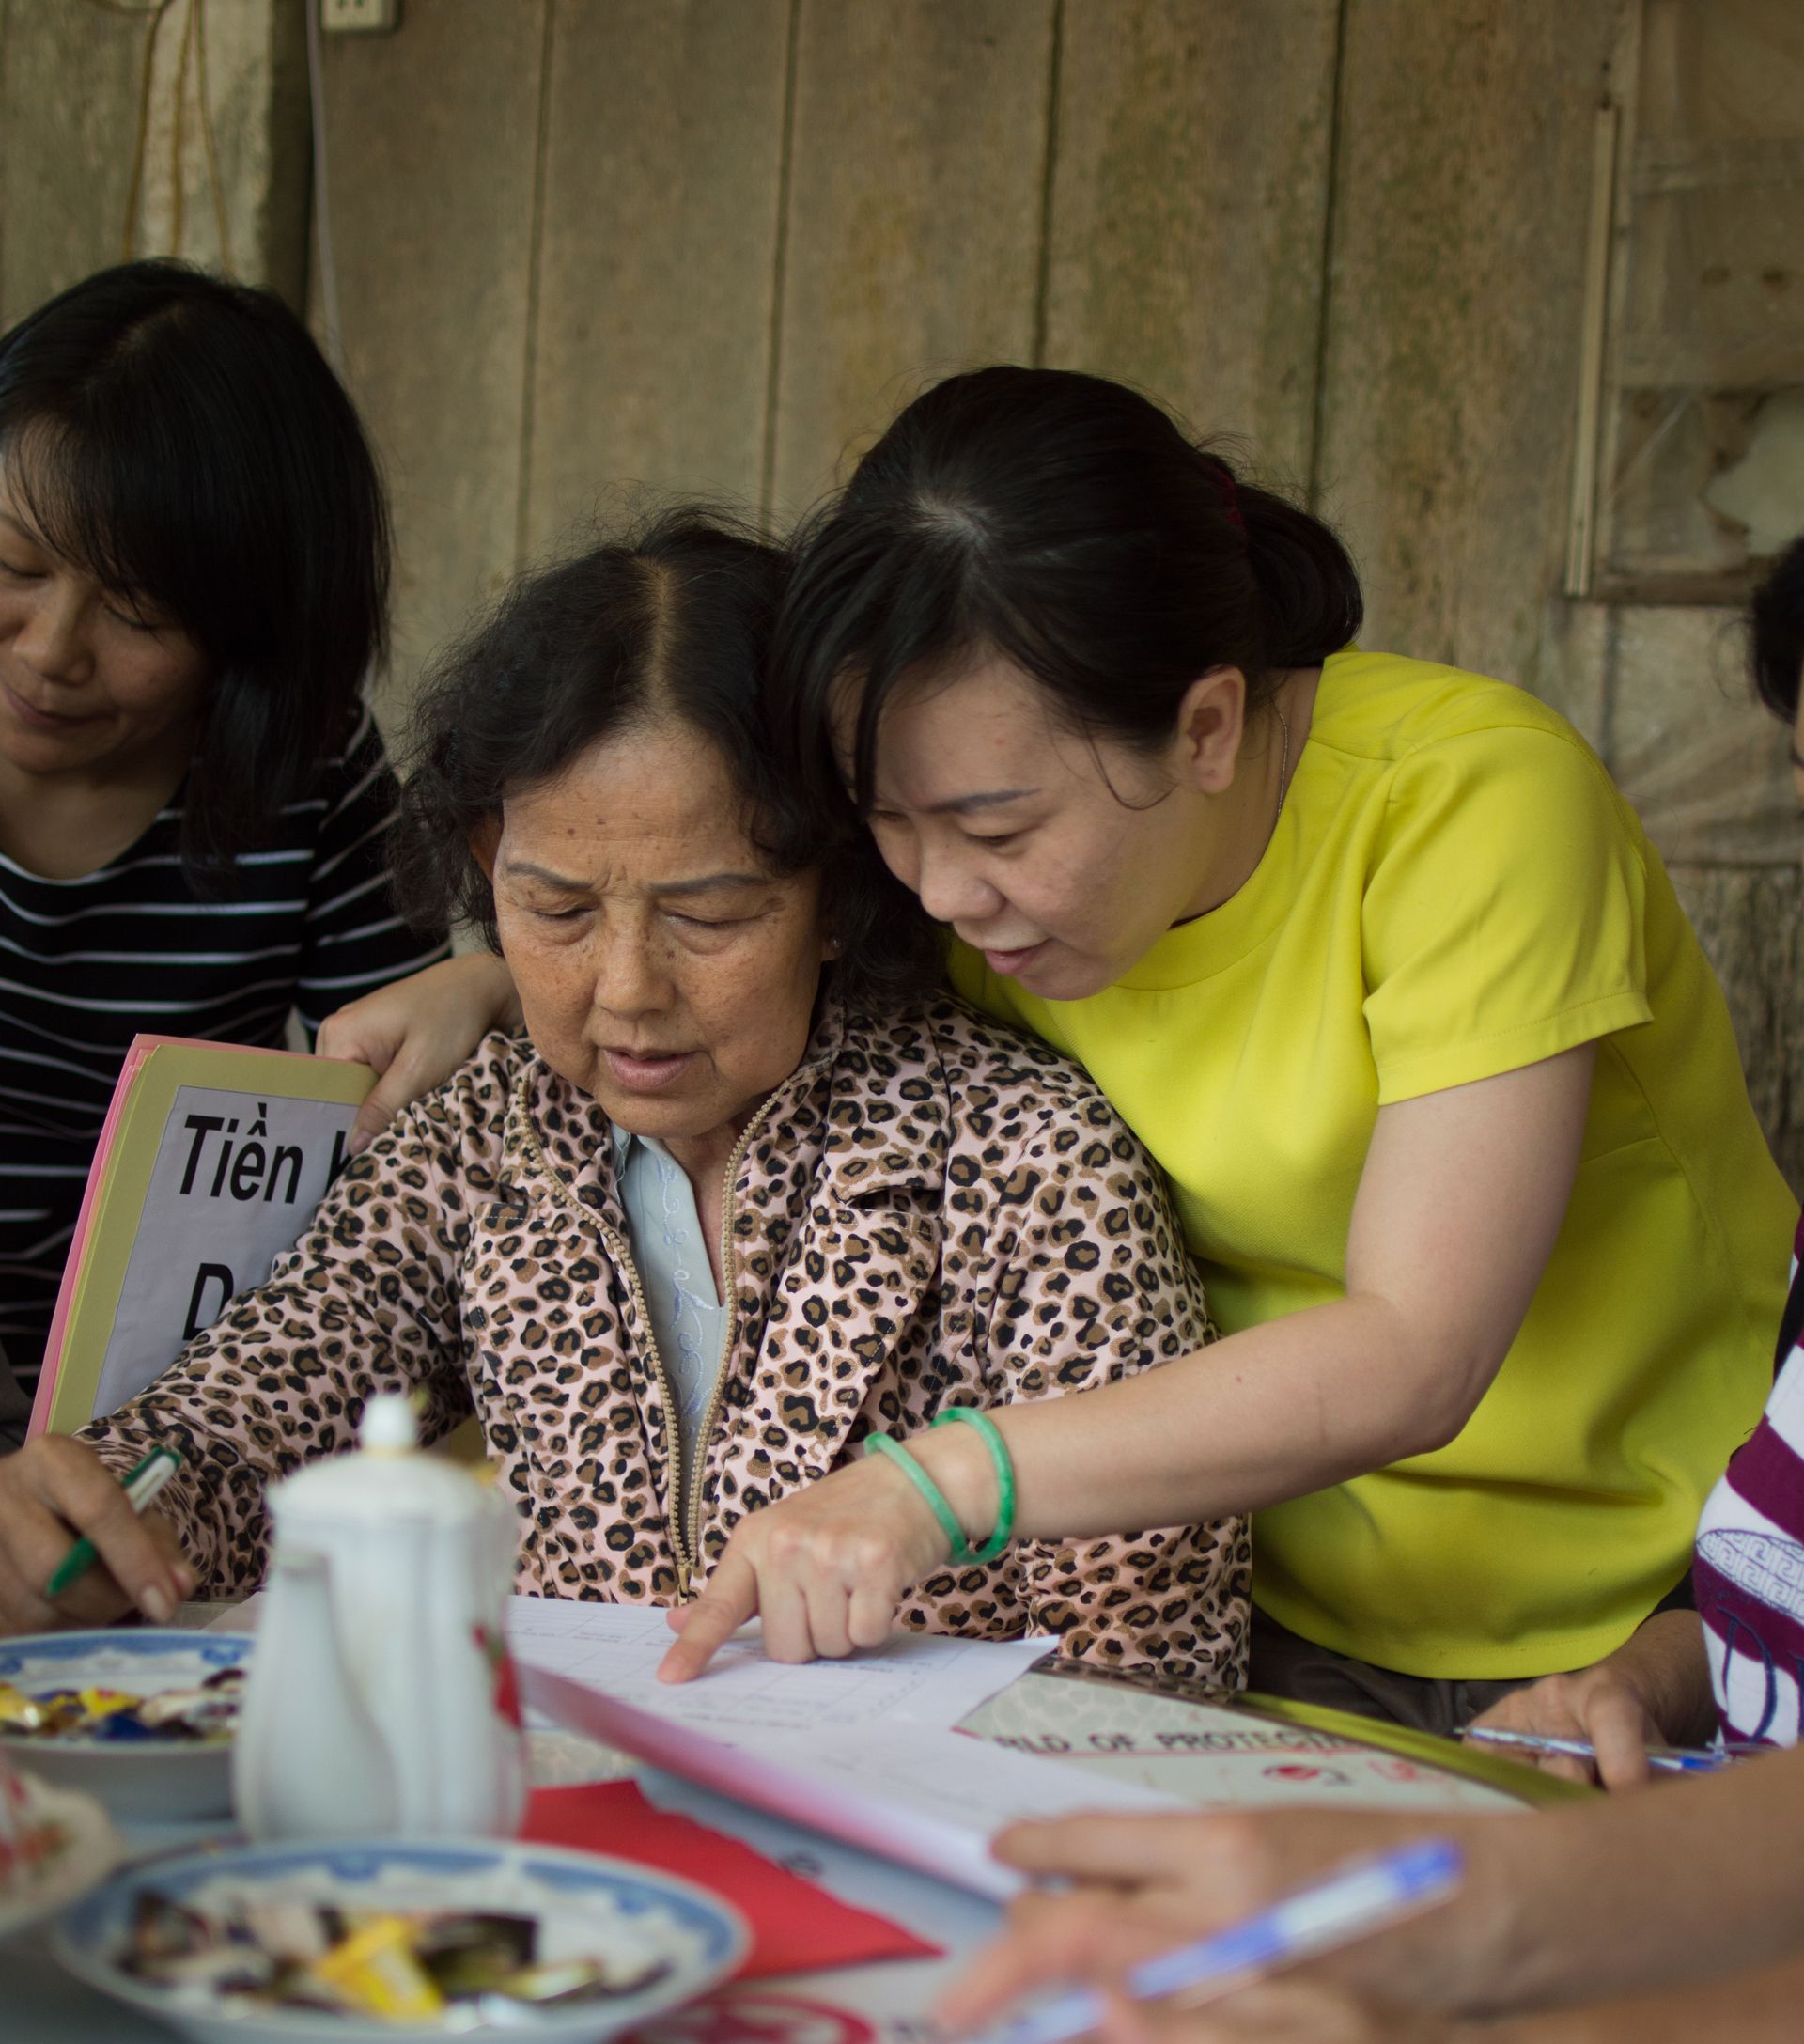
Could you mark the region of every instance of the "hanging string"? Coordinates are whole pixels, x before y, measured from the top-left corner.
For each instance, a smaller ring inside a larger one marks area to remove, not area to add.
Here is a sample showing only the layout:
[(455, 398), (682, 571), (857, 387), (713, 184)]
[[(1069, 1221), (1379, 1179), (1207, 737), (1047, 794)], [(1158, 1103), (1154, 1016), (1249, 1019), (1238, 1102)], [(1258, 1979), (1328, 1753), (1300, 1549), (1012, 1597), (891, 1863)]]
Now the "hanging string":
[(323, 349), (329, 362), (341, 377), (345, 373), (328, 174), (328, 136), (325, 114), (319, 8), (310, 5), (306, 10), (306, 45), (312, 153), (314, 232), (319, 274)]
[(223, 181), (219, 174), (207, 66), (207, 0), (192, 0), (197, 16), (196, 45), (196, 78), (202, 124), (202, 135), (223, 270), (229, 278), (237, 274), (232, 256)]
[(86, 0), (91, 7), (120, 16), (148, 20), (138, 99), (136, 132), (121, 241), (121, 260), (131, 261), (135, 256), (136, 224), (146, 165), (153, 86), (155, 51), (158, 35), (173, 0), (152, 0), (148, 6), (127, 5), (125, 0)]
[(188, 68), (196, 18), (196, 0), (189, 0), (179, 53), (173, 104), (170, 156), (171, 212), (169, 254), (179, 258), (181, 253), (184, 219), (184, 192), (182, 171), (182, 137)]
[[(169, 171), (171, 193), (170, 254), (180, 255), (183, 236), (185, 198), (181, 162), (190, 57), (193, 61), (209, 192), (219, 243), (220, 266), (227, 276), (238, 273), (232, 248), (225, 182), (221, 175), (208, 66), (207, 0), (188, 0), (174, 88)], [(136, 125), (120, 245), (121, 259), (130, 261), (136, 256), (138, 223), (148, 164), (149, 133), (155, 96), (155, 62), (158, 36), (175, 0), (85, 0), (99, 12), (147, 23), (137, 98)]]

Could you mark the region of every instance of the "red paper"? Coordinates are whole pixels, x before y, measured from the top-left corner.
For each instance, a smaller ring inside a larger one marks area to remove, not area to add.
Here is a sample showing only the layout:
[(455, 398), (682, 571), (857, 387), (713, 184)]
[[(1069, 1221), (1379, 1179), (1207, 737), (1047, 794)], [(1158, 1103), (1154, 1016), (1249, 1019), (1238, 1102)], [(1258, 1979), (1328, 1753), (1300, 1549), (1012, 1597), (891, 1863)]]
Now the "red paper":
[(751, 1978), (835, 1968), (889, 1958), (939, 1956), (941, 1949), (885, 1918), (848, 1905), (743, 1844), (682, 1816), (657, 1810), (631, 1781), (535, 1790), (521, 1835), (527, 1841), (567, 1847), (617, 1857), (680, 1876), (719, 1895), (739, 1909), (753, 1930), (753, 1947), (737, 1978)]

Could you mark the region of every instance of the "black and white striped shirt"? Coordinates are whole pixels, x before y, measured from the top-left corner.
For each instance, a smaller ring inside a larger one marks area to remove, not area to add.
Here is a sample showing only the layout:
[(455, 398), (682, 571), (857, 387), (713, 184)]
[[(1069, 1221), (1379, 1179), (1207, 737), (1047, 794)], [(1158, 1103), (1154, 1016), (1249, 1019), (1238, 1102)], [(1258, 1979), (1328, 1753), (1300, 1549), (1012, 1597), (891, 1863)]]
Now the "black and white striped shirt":
[(236, 887), (217, 899), (195, 898), (180, 860), (181, 791), (129, 850), (100, 870), (74, 880), (43, 880), (0, 855), (0, 1338), (22, 1389), (33, 1387), (94, 1149), (124, 1054), (137, 1032), (280, 1047), (292, 1010), (310, 1031), (339, 1006), (447, 954), (447, 944), (409, 931), (391, 907), (386, 850), (398, 788), (373, 721), (365, 709), (343, 752), (324, 769), (316, 795), (279, 811), (264, 842), (236, 862)]

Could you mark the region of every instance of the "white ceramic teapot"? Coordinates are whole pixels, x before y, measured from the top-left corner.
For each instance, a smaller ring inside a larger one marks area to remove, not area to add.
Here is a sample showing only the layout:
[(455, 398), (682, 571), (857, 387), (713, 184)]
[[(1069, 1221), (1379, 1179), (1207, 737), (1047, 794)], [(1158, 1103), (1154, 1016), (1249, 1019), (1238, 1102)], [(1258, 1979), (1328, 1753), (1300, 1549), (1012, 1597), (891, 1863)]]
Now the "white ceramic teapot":
[(234, 1797), (239, 1821), (252, 1839), (513, 1834), (525, 1803), (524, 1747), (504, 1624), (518, 1534), (514, 1516), (488, 1485), (465, 1467), (418, 1451), (413, 1408), (404, 1396), (378, 1396), (365, 1406), (358, 1452), (313, 1464), (270, 1489), (273, 1552), (234, 1755)]

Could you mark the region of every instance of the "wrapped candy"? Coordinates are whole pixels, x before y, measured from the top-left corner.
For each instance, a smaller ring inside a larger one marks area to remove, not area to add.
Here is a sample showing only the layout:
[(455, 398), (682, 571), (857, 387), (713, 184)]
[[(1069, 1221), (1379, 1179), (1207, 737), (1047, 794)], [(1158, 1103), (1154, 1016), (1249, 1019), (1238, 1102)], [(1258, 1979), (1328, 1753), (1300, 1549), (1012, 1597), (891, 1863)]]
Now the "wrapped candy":
[(38, 1738), (74, 1737), (109, 1742), (127, 1742), (150, 1739), (219, 1740), (229, 1737), (236, 1726), (243, 1687), (243, 1670), (234, 1667), (221, 1670), (197, 1687), (142, 1695), (105, 1688), (64, 1689), (31, 1694), (0, 1683), (0, 1735)]
[(477, 1995), (492, 1990), (531, 1964), (537, 1949), (537, 1926), (531, 1917), (494, 1913), (441, 1916), (424, 1920), (415, 1945), (422, 1962), (443, 1994), (450, 1997)]
[(399, 2022), (425, 2021), (459, 2008), (488, 2020), (505, 2021), (505, 2006), (571, 2005), (637, 1993), (668, 1973), (661, 1959), (622, 1966), (591, 1956), (547, 1960), (538, 1958), (538, 1923), (528, 1915), (444, 1911), (351, 1911), (274, 1896), (202, 1911), (148, 1890), (141, 1897), (121, 1966), (140, 1978), (175, 1989), (195, 1989), (241, 2007), (296, 2007), (364, 2014)]
[(23, 1693), (9, 1684), (0, 1684), (0, 1734), (31, 1735), (46, 1729), (49, 1724), (50, 1714), (45, 1706), (37, 1699)]
[(403, 1915), (383, 1915), (373, 1919), (315, 1961), (310, 1970), (315, 1977), (338, 1992), (350, 2007), (392, 2021), (417, 2021), (441, 2014), (446, 1999), (421, 1963), (417, 1951), (418, 1932), (414, 1921)]
[(653, 1962), (630, 1974), (621, 1974), (594, 1959), (572, 1959), (543, 1964), (523, 1970), (500, 1984), (497, 1990), (508, 1999), (540, 2005), (571, 2004), (610, 1999), (638, 1993), (662, 1978), (670, 1971), (666, 1962)]

